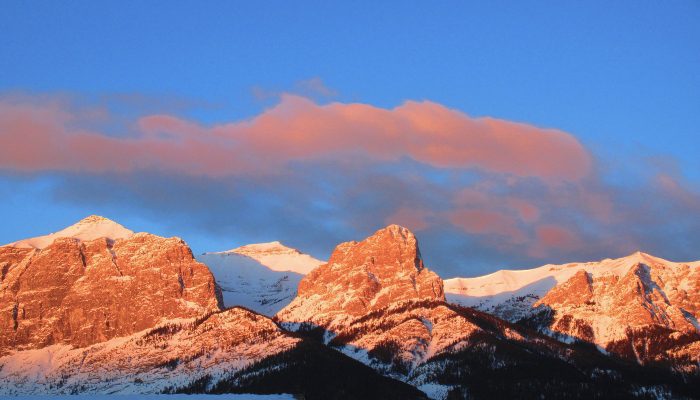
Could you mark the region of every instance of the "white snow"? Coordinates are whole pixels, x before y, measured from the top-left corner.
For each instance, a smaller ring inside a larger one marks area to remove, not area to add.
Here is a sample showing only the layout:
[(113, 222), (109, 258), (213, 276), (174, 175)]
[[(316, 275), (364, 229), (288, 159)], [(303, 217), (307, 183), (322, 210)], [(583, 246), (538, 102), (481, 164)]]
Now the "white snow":
[(293, 248), (286, 247), (279, 242), (274, 242), (245, 245), (231, 250), (220, 252), (205, 253), (195, 258), (208, 266), (222, 290), (225, 307), (237, 305), (245, 307), (265, 315), (272, 316), (291, 302), (296, 295), (298, 284), (305, 274), (324, 263)]
[(314, 258), (295, 249), (286, 246), (277, 241), (264, 243), (251, 244), (215, 254), (229, 254), (233, 253), (243, 255), (253, 259), (272, 270), (282, 272), (289, 271), (304, 275), (325, 262)]
[[(170, 335), (149, 337), (150, 329), (125, 337), (116, 338), (83, 348), (77, 348), (64, 344), (59, 344), (36, 349), (14, 352), (0, 358), (0, 398), (7, 395), (56, 394), (79, 392), (84, 393), (129, 395), (159, 393), (168, 388), (185, 386), (208, 374), (214, 383), (251, 364), (272, 354), (287, 350), (297, 343), (297, 339), (275, 334), (276, 326), (272, 321), (262, 320), (245, 310), (235, 308), (211, 316), (199, 325), (193, 325), (194, 319), (186, 320), (181, 323), (176, 320), (165, 322), (159, 327), (175, 327), (179, 329)], [(269, 333), (265, 338), (250, 333), (258, 330)], [(179, 361), (170, 368), (166, 367), (166, 362), (175, 359)]]
[(437, 400), (441, 400), (446, 399), (449, 392), (454, 386), (445, 385), (434, 383), (427, 383), (416, 387), (425, 393), (430, 399)]
[(234, 253), (206, 253), (196, 257), (197, 260), (207, 265), (221, 288), (225, 307), (230, 307), (236, 305), (242, 306), (268, 316), (273, 315), (290, 303), (296, 295), (297, 287), (303, 275), (293, 272), (287, 272), (276, 271), (247, 256)]
[(107, 238), (111, 240), (124, 239), (133, 236), (134, 232), (115, 222), (101, 216), (91, 215), (72, 225), (60, 231), (47, 235), (25, 239), (5, 245), (14, 247), (43, 249), (51, 244), (58, 238), (74, 238), (83, 241), (88, 241), (100, 238)]
[(515, 313), (514, 317), (518, 317), (518, 308), (528, 309), (540, 298), (547, 294), (553, 287), (570, 279), (576, 272), (583, 270), (595, 277), (610, 275), (622, 276), (638, 263), (647, 264), (661, 264), (674, 268), (679, 268), (684, 265), (695, 265), (700, 263), (675, 263), (640, 252), (636, 252), (628, 256), (616, 259), (606, 259), (598, 262), (572, 263), (560, 265), (548, 264), (538, 268), (523, 270), (500, 270), (491, 274), (472, 278), (456, 278), (444, 280), (444, 287), (446, 295), (449, 302), (490, 312), (494, 312), (508, 319), (508, 312)]

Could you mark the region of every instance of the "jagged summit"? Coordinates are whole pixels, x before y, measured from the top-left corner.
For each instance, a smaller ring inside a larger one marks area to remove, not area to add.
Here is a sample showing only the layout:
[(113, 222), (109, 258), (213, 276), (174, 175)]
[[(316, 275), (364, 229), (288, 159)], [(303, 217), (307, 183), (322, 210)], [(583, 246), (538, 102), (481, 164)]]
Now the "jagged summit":
[(396, 224), (391, 224), (377, 231), (373, 236), (384, 234), (389, 234), (393, 236), (407, 240), (411, 238), (415, 239), (415, 235), (407, 228)]
[(104, 237), (111, 240), (124, 239), (134, 236), (134, 232), (126, 228), (120, 224), (107, 218), (96, 215), (91, 215), (86, 217), (74, 224), (60, 231), (46, 235), (22, 240), (8, 244), (7, 246), (23, 248), (31, 248), (42, 249), (50, 245), (58, 238), (74, 238), (83, 241), (89, 241)]
[(396, 225), (391, 225), (378, 231), (361, 242), (345, 242), (337, 246), (327, 264), (321, 266), (310, 273), (300, 282), (297, 298), (278, 314), (279, 320), (290, 322), (312, 322), (321, 326), (330, 327), (350, 318), (354, 318), (385, 307), (392, 303), (409, 300), (444, 300), (442, 280), (433, 272), (424, 267), (416, 238), (410, 230)]

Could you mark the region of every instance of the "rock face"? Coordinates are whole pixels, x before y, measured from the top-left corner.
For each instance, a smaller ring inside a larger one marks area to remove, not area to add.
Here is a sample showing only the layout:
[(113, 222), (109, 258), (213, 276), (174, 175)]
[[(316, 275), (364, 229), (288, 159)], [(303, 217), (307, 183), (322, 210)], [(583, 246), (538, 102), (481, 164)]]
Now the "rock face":
[(535, 304), (535, 312), (544, 312), (551, 316), (545, 320), (545, 328), (557, 335), (584, 340), (598, 345), (609, 351), (632, 359), (644, 364), (649, 363), (670, 361), (681, 369), (696, 368), (700, 361), (700, 353), (694, 351), (700, 343), (700, 326), (697, 319), (700, 305), (698, 294), (700, 287), (700, 267), (691, 268), (688, 264), (676, 264), (640, 253), (630, 257), (630, 268), (622, 275), (611, 274), (595, 277), (582, 270), (567, 281), (555, 287)]
[(513, 322), (521, 321), (564, 341), (581, 340), (595, 344), (608, 351), (642, 363), (671, 362), (677, 370), (696, 371), (700, 353), (696, 350), (700, 343), (700, 325), (697, 320), (700, 307), (700, 262), (676, 263), (638, 252), (622, 258), (603, 260), (599, 262), (549, 265), (529, 270), (499, 272), (478, 278), (446, 280), (448, 300), (495, 314)]
[(408, 300), (433, 300), (444, 301), (442, 279), (424, 266), (415, 236), (408, 229), (395, 225), (390, 225), (360, 242), (346, 242), (337, 246), (327, 264), (318, 267), (300, 281), (297, 298), (277, 314), (278, 320), (285, 322), (312, 323), (330, 330), (342, 326), (343, 322), (386, 307), (390, 304)]
[(221, 295), (213, 277), (205, 265), (195, 261), (189, 247), (179, 238), (164, 238), (145, 233), (122, 235), (115, 239), (108, 237), (93, 238), (102, 234), (105, 226), (119, 225), (106, 219), (92, 216), (63, 231), (80, 231), (80, 237), (64, 237), (54, 234), (52, 243), (42, 248), (16, 247), (12, 245), (0, 247), (0, 267), (3, 272), (0, 284), (0, 353), (64, 343), (76, 346), (86, 346), (120, 336), (125, 336), (154, 326), (163, 319), (187, 318), (218, 310), (221, 306)]

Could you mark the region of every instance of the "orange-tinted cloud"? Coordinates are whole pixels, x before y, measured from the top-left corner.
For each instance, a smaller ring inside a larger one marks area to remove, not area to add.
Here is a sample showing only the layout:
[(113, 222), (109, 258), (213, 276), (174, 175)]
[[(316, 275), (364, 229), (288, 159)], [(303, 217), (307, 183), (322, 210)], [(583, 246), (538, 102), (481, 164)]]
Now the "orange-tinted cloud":
[(81, 115), (52, 105), (20, 103), (0, 99), (0, 168), (20, 170), (119, 171), (151, 169), (196, 175), (218, 176), (279, 171), (290, 161), (303, 161), (354, 154), (359, 154), (378, 161), (395, 161), (407, 156), (432, 167), (466, 169), (472, 168), (524, 177), (537, 177), (548, 180), (580, 180), (591, 172), (591, 156), (574, 137), (564, 132), (490, 118), (475, 118), (435, 103), (409, 101), (390, 110), (363, 104), (333, 103), (321, 106), (306, 98), (283, 94), (279, 104), (250, 120), (207, 126), (171, 115), (150, 115), (133, 122), (136, 135), (115, 136), (81, 129)]
[(530, 250), (530, 255), (536, 257), (546, 257), (553, 250), (561, 252), (572, 251), (577, 249), (582, 246), (582, 241), (578, 235), (566, 227), (553, 224), (544, 224), (536, 228), (536, 243)]
[(517, 225), (516, 219), (511, 216), (490, 210), (478, 209), (461, 209), (450, 212), (448, 217), (450, 222), (454, 225), (471, 234), (492, 235), (498, 235), (507, 238), (510, 243), (519, 244), (526, 241), (526, 235)]
[(505, 194), (493, 194), (488, 192), (488, 188), (476, 186), (462, 189), (456, 192), (453, 199), (454, 205), (458, 207), (477, 207), (481, 209), (490, 209), (494, 210), (499, 209), (503, 212), (508, 212), (515, 215), (524, 222), (531, 223), (539, 219), (540, 215), (540, 211), (537, 205), (528, 200)]
[(526, 222), (530, 223), (538, 220), (540, 216), (540, 210), (536, 205), (529, 201), (517, 198), (507, 198), (506, 201), (510, 208), (515, 209), (521, 219)]
[[(398, 223), (418, 231), (437, 264), (480, 258), (491, 265), (536, 265), (542, 261), (559, 262), (620, 256), (638, 249), (668, 257), (696, 257), (699, 230), (700, 191), (678, 171), (663, 169), (646, 177), (644, 168), (621, 188), (600, 178), (601, 165), (591, 166), (591, 156), (570, 134), (487, 118), (473, 118), (435, 103), (410, 101), (389, 110), (363, 104), (330, 103), (323, 106), (301, 96), (283, 95), (278, 104), (252, 118), (212, 126), (171, 113), (153, 113), (134, 119), (132, 106), (127, 113), (111, 114), (108, 106), (84, 108), (66, 98), (0, 96), (0, 171), (54, 171), (56, 197), (84, 206), (109, 201), (150, 210), (165, 218), (177, 213), (202, 223), (219, 236), (223, 224), (232, 231), (244, 228), (247, 241), (265, 225), (296, 239), (302, 231), (310, 244), (325, 238), (324, 246), (370, 233), (383, 224)], [(286, 239), (282, 234), (262, 240)]]
[(682, 184), (680, 178), (667, 173), (660, 173), (656, 175), (655, 180), (656, 185), (668, 195), (670, 199), (672, 199), (682, 204), (686, 207), (692, 210), (700, 210), (700, 195), (686, 188), (687, 185)]

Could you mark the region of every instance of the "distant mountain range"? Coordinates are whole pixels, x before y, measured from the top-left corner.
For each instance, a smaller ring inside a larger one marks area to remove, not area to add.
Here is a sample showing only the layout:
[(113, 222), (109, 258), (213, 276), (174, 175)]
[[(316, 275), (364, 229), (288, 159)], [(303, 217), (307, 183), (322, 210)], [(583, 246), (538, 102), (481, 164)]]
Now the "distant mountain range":
[(133, 232), (109, 219), (92, 215), (59, 232), (0, 246), (0, 394), (189, 393), (290, 393), (310, 399), (609, 398), (698, 398), (700, 394), (700, 262), (674, 263), (641, 252), (615, 260), (545, 266), (529, 270), (500, 271), (481, 277), (444, 280), (424, 265), (415, 235), (405, 228), (392, 224), (360, 242), (339, 243), (327, 263), (276, 242), (255, 244), (195, 257), (183, 240)]

